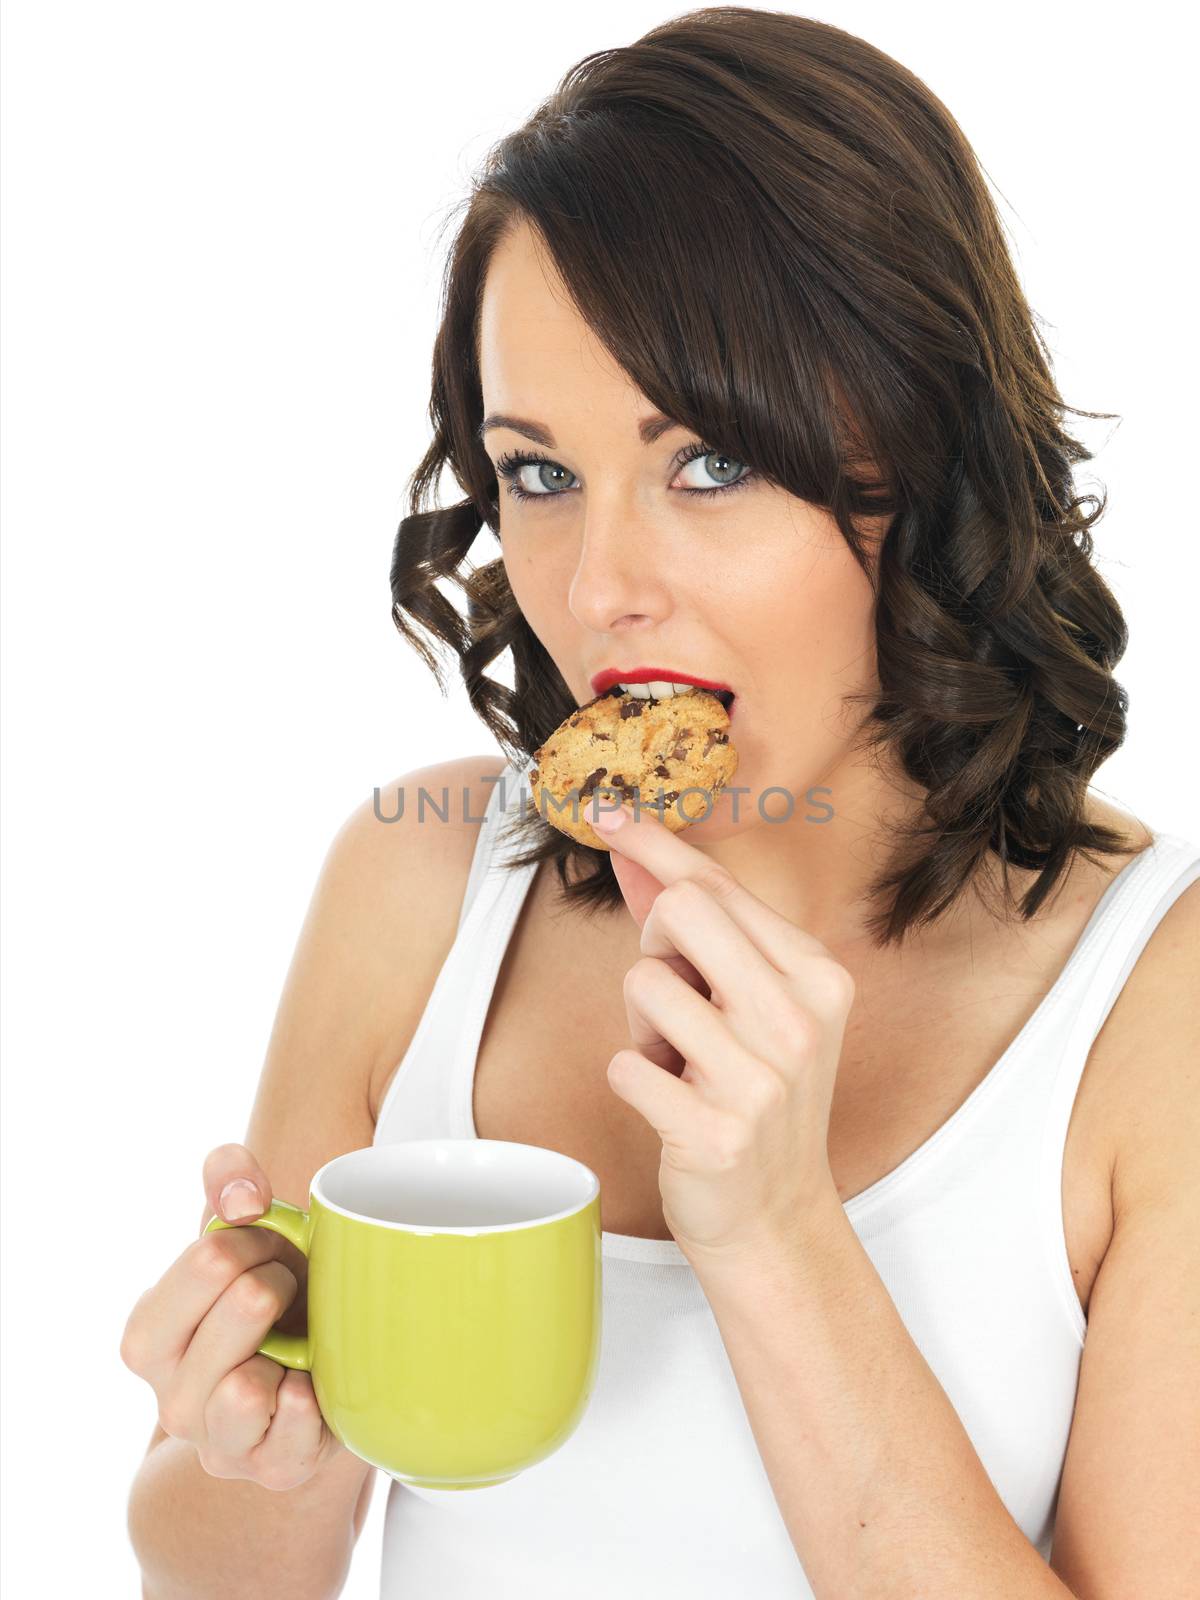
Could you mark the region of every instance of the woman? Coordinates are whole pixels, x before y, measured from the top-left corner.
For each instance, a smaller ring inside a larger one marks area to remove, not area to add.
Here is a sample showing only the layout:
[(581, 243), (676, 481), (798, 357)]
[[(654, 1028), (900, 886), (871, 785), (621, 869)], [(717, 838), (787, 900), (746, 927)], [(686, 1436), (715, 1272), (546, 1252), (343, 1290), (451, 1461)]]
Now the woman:
[[(488, 810), (435, 914), (419, 1025), (369, 1083), (375, 1142), (446, 1134), (542, 1143), (580, 1158), (601, 1177), (605, 1294), (602, 1366), (587, 1413), (572, 1438), (536, 1469), (481, 1494), (390, 1488), (381, 1593), (899, 1596), (1184, 1594), (1200, 1576), (1183, 1527), (1197, 1496), (1196, 1288), (1195, 1015), (1185, 1006), (1200, 919), (1200, 851), (1105, 804), (1088, 782), (1124, 736), (1123, 618), (1090, 558), (1094, 510), (1072, 494), (1071, 467), (1091, 456), (1063, 430), (1061, 400), (975, 159), (946, 108), (910, 72), (860, 39), (805, 17), (731, 7), (692, 12), (582, 63), (487, 163), (455, 241), (434, 362), (432, 447), (416, 473), (391, 565), (395, 622), (437, 672), (427, 634), (456, 651), (471, 700), (509, 758), (474, 768)], [(577, 845), (527, 803), (533, 752), (570, 712), (608, 684), (663, 679), (728, 685), (741, 796), (679, 834), (633, 808), (604, 851)], [(279, 1173), (232, 1145), (206, 1168), (211, 1214), (226, 1178), (255, 1178), (268, 1203)], [(319, 1426), (301, 1373), (277, 1389), (296, 1398), (290, 1428)], [(466, 494), (448, 510), (424, 508), (446, 465)], [(462, 571), (481, 523), (499, 540), (497, 560)], [(277, 1247), (244, 1228), (245, 1269), (261, 1270)], [(448, 576), (467, 589), (467, 626), (436, 588)], [(508, 648), (516, 671), (512, 692), (483, 673)], [(271, 1460), (271, 1406), (245, 1434)], [(319, 1498), (297, 1468), (272, 1486)]]

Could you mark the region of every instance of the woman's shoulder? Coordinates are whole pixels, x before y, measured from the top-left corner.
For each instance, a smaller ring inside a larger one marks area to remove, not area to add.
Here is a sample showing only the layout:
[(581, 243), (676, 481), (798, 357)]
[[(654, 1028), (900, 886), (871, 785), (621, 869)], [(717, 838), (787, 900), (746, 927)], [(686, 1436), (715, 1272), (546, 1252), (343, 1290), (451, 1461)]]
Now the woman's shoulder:
[[(1183, 1018), (1174, 1002), (1176, 986), (1190, 991), (1194, 986), (1197, 953), (1200, 948), (1200, 879), (1183, 888), (1158, 919), (1119, 992), (1095, 1046), (1111, 1050), (1118, 1039), (1122, 1052), (1132, 1048), (1133, 1040), (1151, 1027), (1165, 1029), (1168, 1033)], [(1155, 833), (1137, 818), (1097, 796), (1089, 795), (1088, 819), (1108, 826), (1130, 846), (1129, 853), (1099, 853), (1093, 862), (1080, 857), (1072, 866), (1072, 876), (1091, 882), (1087, 892), (1098, 898), (1113, 878), (1155, 843)]]
[[(1200, 1112), (1200, 1087), (1191, 1066), (1200, 1055), (1200, 1008), (1197, 1004), (1196, 974), (1200, 959), (1200, 879), (1195, 879), (1177, 894), (1152, 928), (1091, 1047), (1087, 1068), (1091, 1096), (1111, 1138), (1113, 1205), (1132, 1204), (1145, 1187), (1168, 1177), (1174, 1158), (1192, 1160), (1191, 1146), (1180, 1146), (1178, 1130), (1195, 1126)], [(1099, 799), (1089, 814), (1119, 831), (1139, 852), (1153, 843), (1154, 834), (1140, 822)], [(1131, 856), (1100, 857), (1104, 872), (1118, 872)]]
[[(1087, 918), (1116, 876), (1154, 843), (1154, 832), (1140, 819), (1090, 790), (1085, 799), (1083, 817), (1089, 824), (1105, 828), (1119, 841), (1122, 849), (1076, 851), (1034, 920), (1048, 926), (1060, 918), (1080, 932)], [(1019, 888), (1023, 891), (1033, 884), (1037, 875), (1032, 869), (1016, 873)]]
[(402, 857), (405, 870), (435, 875), (448, 870), (453, 878), (465, 849), (468, 859), (499, 777), (508, 765), (504, 757), (492, 753), (451, 758), (407, 771), (380, 786), (350, 814), (342, 828), (349, 848), (373, 866), (395, 868)]
[[(1094, 861), (1079, 855), (1072, 864), (1070, 879), (1085, 896), (1098, 898), (1117, 875), (1155, 843), (1156, 833), (1141, 820), (1098, 796), (1089, 793), (1085, 815), (1089, 821), (1106, 826), (1128, 846), (1127, 852), (1093, 852)], [(1192, 882), (1177, 895), (1151, 933), (1132, 972), (1143, 975), (1176, 958), (1178, 937), (1200, 934), (1200, 883)], [(1126, 1003), (1130, 991), (1128, 982), (1121, 992), (1120, 1000)]]
[(369, 974), (386, 1041), (380, 1060), (373, 1069), (367, 1095), (374, 1111), (379, 1074), (395, 1063), (416, 1026), (438, 972), (453, 943), (476, 843), (497, 779), (507, 764), (503, 756), (485, 754), (448, 759), (410, 770), (377, 787), (347, 815), (330, 849), (326, 873), (338, 901), (338, 922), (360, 969)]
[(437, 947), (455, 926), (473, 855), (499, 777), (508, 765), (503, 756), (485, 754), (452, 758), (410, 770), (377, 788), (345, 819), (338, 842), (348, 861), (351, 877), (373, 899), (376, 918), (395, 917), (395, 935)]

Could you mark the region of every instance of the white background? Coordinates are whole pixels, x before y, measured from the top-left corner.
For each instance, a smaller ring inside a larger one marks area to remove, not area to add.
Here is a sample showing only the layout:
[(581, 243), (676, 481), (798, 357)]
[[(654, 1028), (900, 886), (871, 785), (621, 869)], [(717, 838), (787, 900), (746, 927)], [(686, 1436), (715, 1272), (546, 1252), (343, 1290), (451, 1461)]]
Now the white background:
[[(4, 1050), (4, 1585), (13, 1596), (140, 1594), (125, 1527), (126, 1496), (157, 1416), (153, 1393), (117, 1356), (128, 1310), (198, 1231), (205, 1153), (242, 1137), (280, 988), (322, 856), (342, 819), (374, 787), (427, 762), (494, 748), (454, 678), (449, 703), (391, 625), (387, 567), (406, 480), (427, 446), (428, 377), (444, 248), (434, 235), (489, 144), (522, 120), (580, 55), (631, 41), (672, 11), (652, 4), (464, 6), (82, 3), (23, 0), (3, 12)], [(1102, 568), (1126, 610), (1133, 641), (1118, 676), (1132, 694), (1131, 734), (1096, 786), (1158, 828), (1192, 835), (1197, 558), (1193, 484), (1194, 266), (1188, 239), (1193, 70), (1165, 5), (1010, 4), (994, 8), (887, 3), (825, 5), (818, 15), (869, 38), (918, 73), (956, 116), (990, 176), (1032, 306), (1044, 319), (1066, 401), (1121, 414), (1122, 423), (1067, 421), (1099, 456), (1079, 473), (1081, 492), (1107, 483), (1111, 506), (1096, 533)], [(386, 1479), (380, 1476), (346, 1591), (357, 1600), (376, 1595)], [(472, 558), (495, 553), (485, 532)]]

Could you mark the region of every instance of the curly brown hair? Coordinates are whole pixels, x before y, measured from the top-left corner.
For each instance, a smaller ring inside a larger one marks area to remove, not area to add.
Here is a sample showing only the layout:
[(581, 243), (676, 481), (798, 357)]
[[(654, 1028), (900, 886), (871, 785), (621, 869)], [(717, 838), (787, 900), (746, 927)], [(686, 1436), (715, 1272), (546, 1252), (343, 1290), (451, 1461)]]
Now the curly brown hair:
[[(576, 706), (573, 694), (517, 608), (500, 557), (465, 572), (467, 553), (484, 524), (499, 539), (498, 484), (480, 437), (479, 313), (490, 254), (516, 224), (532, 226), (595, 335), (652, 404), (787, 492), (829, 512), (874, 586), (879, 687), (862, 722), (868, 747), (889, 753), (924, 793), (924, 815), (899, 833), (887, 870), (870, 886), (872, 935), (884, 944), (943, 914), (987, 862), (998, 863), (1007, 913), (1033, 916), (1079, 852), (1131, 853), (1135, 846), (1084, 816), (1089, 778), (1123, 740), (1128, 697), (1112, 675), (1128, 639), (1120, 607), (1093, 564), (1092, 529), (1108, 501), (1073, 494), (1072, 467), (1093, 455), (1063, 430), (1062, 414), (1113, 418), (1064, 405), (976, 157), (944, 104), (904, 66), (862, 39), (833, 26), (785, 12), (721, 6), (691, 11), (652, 29), (633, 44), (584, 56), (524, 125), (495, 145), (474, 182), (447, 263), (432, 375), (430, 447), (412, 478), (391, 561), (392, 618), (447, 692), (437, 658), (418, 628), (454, 651), (473, 708), (519, 767)], [(591, 909), (623, 904), (609, 854), (574, 842), (525, 805), (515, 823), (530, 845), (510, 866), (553, 859), (565, 898)], [(884, 513), (893, 519), (872, 563), (854, 517)], [(429, 507), (446, 463), (467, 497), (449, 508)], [(511, 649), (514, 689), (487, 678), (483, 669)], [(449, 578), (466, 594), (466, 616), (436, 587)], [(1009, 868), (1037, 873), (1018, 896)]]

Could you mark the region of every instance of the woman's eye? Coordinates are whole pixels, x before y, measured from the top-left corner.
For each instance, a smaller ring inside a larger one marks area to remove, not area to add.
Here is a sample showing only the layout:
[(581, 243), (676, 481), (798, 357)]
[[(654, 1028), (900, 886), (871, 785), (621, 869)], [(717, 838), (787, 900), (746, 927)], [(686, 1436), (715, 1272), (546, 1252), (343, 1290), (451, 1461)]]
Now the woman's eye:
[(747, 482), (750, 475), (742, 462), (723, 452), (702, 447), (684, 460), (683, 467), (695, 466), (697, 470), (696, 480), (683, 486), (689, 492), (707, 494), (726, 492)]
[[(559, 498), (570, 492), (575, 475), (559, 463), (539, 452), (517, 451), (504, 453), (496, 463), (497, 475), (508, 480), (507, 493), (518, 501)], [(694, 482), (683, 484), (677, 492), (699, 496), (727, 494), (749, 482), (754, 475), (741, 461), (721, 451), (699, 444), (687, 447), (682, 459), (677, 458), (672, 471), (672, 481), (685, 468), (695, 465)]]
[[(496, 465), (497, 474), (510, 480), (507, 492), (517, 499), (554, 498), (566, 487), (566, 480), (575, 477), (566, 468), (547, 457), (523, 452), (512, 452), (501, 456)], [(527, 468), (534, 469), (526, 479), (523, 475)]]

